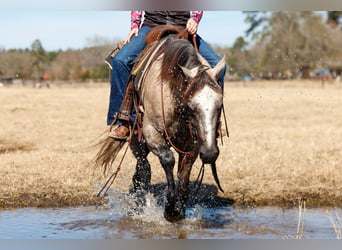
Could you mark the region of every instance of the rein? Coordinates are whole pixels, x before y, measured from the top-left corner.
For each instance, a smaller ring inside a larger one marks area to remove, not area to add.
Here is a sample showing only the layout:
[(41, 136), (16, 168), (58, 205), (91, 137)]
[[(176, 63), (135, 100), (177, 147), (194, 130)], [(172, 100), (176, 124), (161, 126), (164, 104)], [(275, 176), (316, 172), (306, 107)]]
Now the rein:
[(165, 115), (164, 102), (164, 94), (163, 85), (164, 85), (162, 82), (161, 87), (161, 96), (162, 112), (163, 126), (166, 137), (166, 138), (169, 143), (175, 150), (177, 152), (185, 155), (182, 162), (182, 167), (185, 163), (186, 157), (193, 157), (194, 155), (195, 154), (191, 151), (183, 151), (175, 146), (173, 143), (169, 134), (166, 127)]
[(115, 172), (111, 174), (111, 175), (107, 180), (96, 196), (99, 197), (100, 197), (102, 193), (104, 198), (105, 197), (110, 187), (111, 187), (115, 180), (121, 168), (123, 161), (126, 156), (129, 146), (131, 143), (133, 130), (132, 125), (129, 125), (130, 133), (130, 135), (128, 139), (128, 142), (125, 149), (120, 161), (117, 167)]
[(196, 52), (199, 53), (199, 52), (196, 39), (196, 34), (192, 35), (192, 42)]
[(130, 143), (128, 143), (125, 150), (123, 155), (118, 166), (117, 167), (116, 171), (109, 177), (104, 185), (99, 192), (98, 191), (97, 197), (100, 197), (102, 193), (104, 198), (106, 195), (109, 189), (114, 182), (117, 176), (117, 175), (121, 169), (122, 164), (128, 150), (129, 146)]

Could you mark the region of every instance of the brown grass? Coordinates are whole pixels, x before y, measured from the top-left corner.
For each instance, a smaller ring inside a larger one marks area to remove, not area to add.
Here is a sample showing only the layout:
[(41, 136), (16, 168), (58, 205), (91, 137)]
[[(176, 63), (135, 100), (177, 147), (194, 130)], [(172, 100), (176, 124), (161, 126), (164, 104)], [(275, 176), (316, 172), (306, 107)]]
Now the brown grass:
[[(219, 196), (234, 200), (237, 205), (295, 205), (301, 199), (306, 199), (307, 206), (318, 205), (342, 205), (342, 170), (342, 88), (337, 85), (331, 85), (321, 88), (319, 82), (252, 82), (245, 86), (239, 83), (225, 83), (225, 105), (229, 126), (230, 138), (225, 138), (217, 164), (219, 177), (225, 193)], [(93, 160), (99, 148), (94, 146), (100, 139), (106, 129), (105, 123), (109, 92), (109, 84), (100, 84), (91, 86), (73, 87), (59, 87), (52, 85), (50, 89), (35, 89), (27, 87), (0, 88), (0, 207), (88, 205), (100, 202), (95, 196), (106, 180), (102, 175), (102, 169), (93, 169)], [(130, 153), (124, 160), (122, 168), (112, 187), (126, 191), (130, 188), (131, 178), (135, 167), (133, 157)], [(152, 183), (165, 183), (164, 173), (154, 155), (149, 155), (152, 166)], [(214, 185), (214, 181), (208, 168), (205, 173), (204, 183)], [(200, 166), (200, 162), (195, 163), (192, 179), (196, 179)], [(117, 168), (114, 163), (112, 172)]]

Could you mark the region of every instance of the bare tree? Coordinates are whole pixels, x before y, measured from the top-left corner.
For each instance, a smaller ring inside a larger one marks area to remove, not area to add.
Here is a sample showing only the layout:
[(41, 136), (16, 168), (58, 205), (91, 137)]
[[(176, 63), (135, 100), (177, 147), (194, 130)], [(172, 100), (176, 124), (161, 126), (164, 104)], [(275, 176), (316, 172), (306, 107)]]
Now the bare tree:
[[(335, 51), (332, 40), (331, 34), (324, 22), (322, 16), (316, 14), (312, 12), (296, 12), (283, 11), (268, 13), (268, 17), (263, 19), (263, 22), (268, 23), (259, 32), (254, 47), (258, 47), (260, 57), (260, 50), (263, 49), (262, 58), (258, 63), (261, 65), (260, 70), (264, 72), (271, 72), (280, 76), (286, 72), (292, 72), (289, 74), (294, 75), (306, 68), (313, 68), (319, 66), (324, 66), (325, 61), (333, 55)], [(256, 50), (255, 48), (251, 48), (251, 52)]]

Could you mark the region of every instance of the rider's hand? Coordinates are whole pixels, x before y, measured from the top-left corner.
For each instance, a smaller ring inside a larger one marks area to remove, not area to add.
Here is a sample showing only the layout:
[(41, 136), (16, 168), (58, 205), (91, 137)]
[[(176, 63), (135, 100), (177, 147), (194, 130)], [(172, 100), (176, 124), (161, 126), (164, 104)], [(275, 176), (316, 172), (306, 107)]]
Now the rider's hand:
[(188, 32), (192, 35), (196, 34), (196, 33), (198, 29), (198, 25), (194, 20), (190, 18), (187, 22), (186, 29), (187, 27)]
[(124, 44), (129, 43), (131, 38), (132, 38), (133, 34), (134, 36), (138, 36), (139, 29), (137, 28), (135, 28), (131, 30), (124, 42)]

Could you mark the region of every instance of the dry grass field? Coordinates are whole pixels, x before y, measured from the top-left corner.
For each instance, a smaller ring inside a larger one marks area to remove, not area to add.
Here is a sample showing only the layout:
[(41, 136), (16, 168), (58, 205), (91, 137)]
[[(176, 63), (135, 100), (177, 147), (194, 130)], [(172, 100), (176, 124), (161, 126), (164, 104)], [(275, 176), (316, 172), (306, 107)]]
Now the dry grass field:
[[(225, 83), (225, 107), (229, 126), (230, 138), (224, 138), (220, 156), (217, 162), (219, 176), (225, 193), (217, 193), (221, 197), (231, 199), (238, 205), (296, 205), (301, 198), (306, 199), (308, 206), (342, 206), (342, 87), (338, 85), (329, 85), (322, 88), (319, 82), (250, 82), (245, 86), (241, 83)], [(60, 86), (52, 85), (50, 89), (16, 86), (0, 88), (0, 208), (31, 206), (47, 207), (88, 205), (100, 202), (95, 196), (106, 180), (101, 169), (94, 169), (93, 160), (98, 148), (94, 146), (106, 130), (105, 124), (109, 92), (109, 84), (99, 84), (85, 85), (75, 84)], [(129, 153), (112, 188), (126, 191), (130, 188), (131, 178), (135, 167), (133, 156)], [(151, 155), (153, 183), (165, 183), (164, 173), (155, 157)], [(204, 184), (215, 185), (211, 172), (208, 168), (205, 172)], [(192, 180), (196, 179), (200, 166), (199, 161), (194, 165)]]

